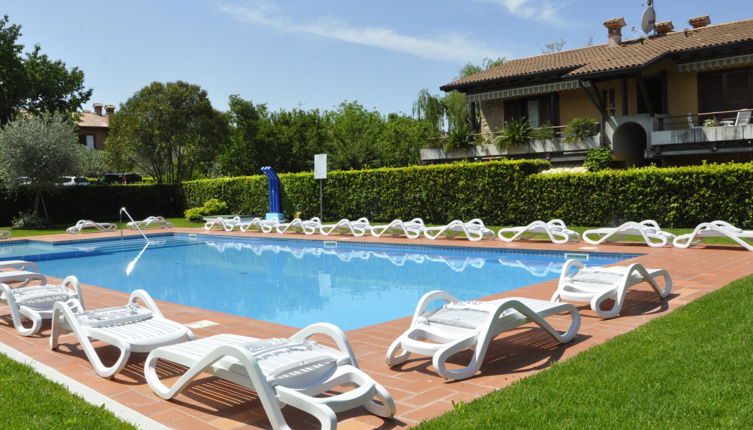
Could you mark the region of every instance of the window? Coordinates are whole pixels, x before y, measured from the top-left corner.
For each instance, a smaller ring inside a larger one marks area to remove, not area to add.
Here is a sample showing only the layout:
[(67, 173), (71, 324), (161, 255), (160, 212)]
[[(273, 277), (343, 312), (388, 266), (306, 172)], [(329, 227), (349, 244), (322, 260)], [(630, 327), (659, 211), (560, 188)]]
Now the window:
[(85, 135), (80, 135), (79, 138), (79, 143), (80, 143), (87, 146), (87, 148), (91, 150), (95, 149), (95, 135), (89, 134)]
[(559, 109), (558, 96), (555, 92), (547, 95), (522, 99), (508, 100), (504, 102), (504, 121), (508, 122), (526, 118), (532, 127), (540, 127), (544, 125), (558, 125), (559, 119), (558, 113)]
[(735, 110), (753, 107), (753, 67), (747, 68), (699, 73), (698, 77), (699, 93), (699, 110), (703, 112), (714, 112)]
[(602, 90), (602, 99), (605, 104), (606, 110), (608, 115), (612, 116), (616, 116), (616, 92), (614, 88), (609, 88), (611, 89), (606, 89)]

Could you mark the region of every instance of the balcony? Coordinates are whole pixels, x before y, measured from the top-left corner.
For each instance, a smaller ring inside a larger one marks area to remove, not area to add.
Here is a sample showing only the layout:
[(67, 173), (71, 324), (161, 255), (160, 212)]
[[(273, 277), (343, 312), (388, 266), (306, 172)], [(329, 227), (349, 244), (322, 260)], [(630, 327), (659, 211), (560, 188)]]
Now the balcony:
[(737, 111), (712, 112), (675, 116), (664, 115), (656, 117), (656, 130), (651, 133), (650, 145), (652, 156), (658, 156), (707, 153), (711, 152), (726, 153), (753, 152), (753, 123), (739, 114), (750, 110)]
[(484, 139), (484, 143), (469, 145), (465, 148), (446, 152), (443, 148), (446, 138), (440, 138), (435, 142), (436, 148), (427, 148), (421, 149), (420, 156), (423, 163), (431, 164), (459, 160), (473, 159), (488, 160), (508, 158), (512, 159), (519, 158), (535, 158), (546, 159), (555, 162), (583, 161), (588, 150), (599, 146), (600, 135), (590, 137), (578, 144), (566, 144), (560, 134), (565, 126), (554, 127), (556, 136), (549, 139), (531, 140), (528, 144), (502, 147), (490, 142), (501, 133), (497, 132), (487, 135), (475, 135)]

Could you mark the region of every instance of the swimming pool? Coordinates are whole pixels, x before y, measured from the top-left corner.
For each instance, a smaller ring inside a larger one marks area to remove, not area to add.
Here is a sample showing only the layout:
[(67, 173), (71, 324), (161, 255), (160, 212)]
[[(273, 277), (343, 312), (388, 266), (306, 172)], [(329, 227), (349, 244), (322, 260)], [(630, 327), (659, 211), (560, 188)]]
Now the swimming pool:
[[(541, 251), (513, 251), (502, 249), (405, 245), (201, 235), (163, 233), (149, 236), (152, 244), (147, 247), (142, 237), (69, 241), (51, 244), (32, 240), (0, 245), (0, 260), (21, 258), (39, 262), (40, 272), (61, 278), (73, 274), (86, 283), (126, 292), (142, 288), (158, 299), (211, 310), (299, 327), (320, 321), (328, 321), (348, 330), (411, 315), (418, 300), (424, 293), (436, 289), (446, 290), (462, 299), (474, 299), (556, 278), (565, 259), (573, 256), (563, 252)], [(588, 258), (588, 265), (603, 265), (633, 257), (638, 254), (579, 253), (576, 257)]]

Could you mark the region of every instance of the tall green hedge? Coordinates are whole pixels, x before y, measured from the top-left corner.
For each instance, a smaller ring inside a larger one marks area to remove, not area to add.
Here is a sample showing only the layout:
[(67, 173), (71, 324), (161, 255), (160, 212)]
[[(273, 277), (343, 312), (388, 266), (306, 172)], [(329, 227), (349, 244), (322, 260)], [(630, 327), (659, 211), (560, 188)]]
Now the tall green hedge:
[[(58, 187), (43, 194), (44, 201), (52, 221), (59, 224), (74, 222), (80, 219), (91, 219), (103, 221), (117, 220), (119, 216), (119, 209), (125, 205), (134, 218), (143, 218), (150, 215), (160, 215), (168, 217), (182, 216), (183, 204), (181, 187), (176, 185), (122, 185), (100, 186), (84, 186)], [(33, 206), (33, 194), (22, 186), (15, 194), (4, 193), (0, 195), (0, 225), (10, 225), (11, 221), (19, 212), (32, 210)]]
[[(453, 219), (481, 218), (489, 225), (520, 225), (539, 219), (561, 218), (571, 225), (615, 225), (630, 220), (654, 219), (665, 227), (691, 227), (706, 221), (722, 218), (742, 227), (753, 227), (753, 163), (712, 165), (672, 168), (649, 168), (591, 173), (536, 174), (550, 165), (543, 161), (503, 161), (340, 172), (330, 172), (324, 186), (324, 218), (328, 219), (365, 217), (380, 221), (421, 217), (429, 223), (445, 223)], [(268, 207), (266, 177), (254, 176), (185, 182), (183, 188), (187, 207), (198, 206), (211, 197), (227, 200), (232, 212), (262, 215)], [(318, 185), (310, 173), (280, 175), (283, 188), (283, 210), (289, 218), (299, 211), (303, 217), (318, 216)]]
[[(418, 216), (431, 223), (443, 223), (455, 218), (467, 219), (477, 217), (492, 220), (504, 220), (508, 213), (518, 210), (519, 203), (516, 197), (521, 191), (526, 177), (549, 167), (550, 163), (543, 161), (507, 161), (509, 162), (463, 163), (447, 165), (330, 172), (324, 183), (324, 219), (367, 217), (374, 220), (409, 219)], [(227, 201), (233, 213), (264, 214), (268, 205), (266, 177), (254, 176), (185, 182), (183, 186), (187, 207), (197, 206), (213, 196)], [(299, 211), (303, 217), (317, 216), (319, 212), (319, 186), (311, 173), (280, 174), (283, 191), (283, 211), (290, 217)]]
[[(330, 172), (324, 183), (324, 218), (329, 220), (365, 216), (374, 221), (420, 217), (430, 223), (445, 223), (453, 219), (481, 218), (489, 225), (521, 225), (537, 219), (561, 218), (571, 225), (616, 225), (628, 220), (654, 219), (665, 227), (691, 227), (701, 222), (722, 219), (745, 228), (753, 228), (753, 163), (713, 165), (672, 168), (652, 168), (572, 174), (537, 174), (550, 166), (546, 161), (500, 161), (494, 162)], [(116, 219), (120, 206), (127, 206), (135, 218), (150, 215), (179, 216), (184, 208), (196, 207), (212, 197), (228, 202), (230, 212), (262, 216), (268, 209), (267, 180), (264, 175), (184, 182), (181, 186), (160, 185), (91, 187), (62, 187), (45, 198), (49, 210), (55, 222), (70, 222), (80, 218)], [(297, 213), (304, 217), (318, 216), (319, 212), (319, 185), (311, 173), (281, 174), (283, 210), (289, 219)], [(0, 225), (6, 225), (20, 210), (31, 208), (32, 198), (22, 192), (16, 196), (0, 196)]]

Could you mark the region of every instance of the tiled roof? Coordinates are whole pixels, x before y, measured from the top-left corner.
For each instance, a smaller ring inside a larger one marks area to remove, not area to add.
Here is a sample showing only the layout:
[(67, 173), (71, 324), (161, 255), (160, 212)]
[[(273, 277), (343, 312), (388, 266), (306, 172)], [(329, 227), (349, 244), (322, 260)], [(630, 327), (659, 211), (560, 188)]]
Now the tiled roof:
[(80, 118), (78, 122), (78, 127), (100, 127), (109, 128), (109, 119), (107, 115), (101, 116), (86, 110), (80, 113)]
[(455, 81), (440, 88), (446, 91), (486, 83), (492, 81), (520, 78), (529, 75), (550, 72), (559, 72), (562, 77), (582, 77), (589, 74), (641, 67), (670, 54), (753, 41), (753, 19), (739, 21), (686, 30), (672, 32), (659, 36), (626, 40), (618, 47), (611, 47), (606, 44), (565, 51), (509, 61), (493, 68)]

